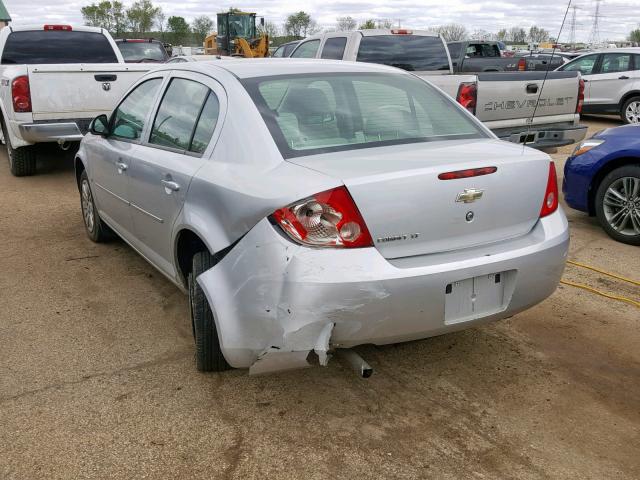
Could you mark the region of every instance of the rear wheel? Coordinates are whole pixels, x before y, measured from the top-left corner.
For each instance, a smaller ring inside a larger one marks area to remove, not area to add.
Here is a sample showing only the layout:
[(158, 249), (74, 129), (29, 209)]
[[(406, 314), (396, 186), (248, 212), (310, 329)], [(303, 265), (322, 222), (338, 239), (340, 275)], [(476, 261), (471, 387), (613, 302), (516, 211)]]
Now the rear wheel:
[(607, 234), (617, 241), (633, 245), (640, 245), (640, 165), (628, 165), (614, 170), (605, 177), (600, 184), (596, 194), (596, 216)]
[(230, 368), (224, 357), (220, 345), (213, 312), (202, 289), (195, 279), (214, 265), (213, 257), (207, 252), (197, 252), (192, 259), (192, 269), (188, 277), (189, 302), (196, 349), (196, 366), (199, 371), (223, 371)]
[(621, 112), (621, 117), (624, 123), (629, 124), (640, 124), (640, 96), (634, 96), (626, 101), (623, 106)]
[(36, 163), (35, 146), (26, 146), (14, 149), (11, 144), (11, 142), (5, 122), (2, 119), (1, 124), (2, 132), (9, 162), (11, 173), (17, 177), (34, 175), (36, 172)]

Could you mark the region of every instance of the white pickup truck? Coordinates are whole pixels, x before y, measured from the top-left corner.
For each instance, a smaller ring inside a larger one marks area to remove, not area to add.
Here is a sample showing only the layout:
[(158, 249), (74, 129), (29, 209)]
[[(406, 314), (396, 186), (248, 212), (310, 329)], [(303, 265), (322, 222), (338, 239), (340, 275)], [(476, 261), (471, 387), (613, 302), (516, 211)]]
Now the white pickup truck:
[(80, 140), (88, 129), (90, 121), (97, 115), (110, 113), (128, 88), (142, 75), (152, 68), (147, 64), (134, 65), (125, 63), (114, 41), (107, 31), (99, 28), (62, 25), (41, 25), (37, 26), (5, 27), (0, 31), (0, 123), (12, 173), (17, 176), (33, 175), (36, 170), (36, 144), (47, 142), (57, 142), (64, 150)]
[(472, 112), (501, 139), (538, 148), (556, 147), (570, 144), (583, 140), (587, 127), (579, 124), (580, 111), (584, 97), (584, 84), (577, 72), (547, 72), (534, 71), (530, 72), (490, 72), (475, 74), (455, 74), (447, 46), (443, 39), (426, 31), (399, 29), (376, 29), (331, 32), (309, 37), (299, 43), (289, 57), (296, 58), (318, 58), (365, 62), (384, 64), (404, 69), (424, 78), (440, 88)]

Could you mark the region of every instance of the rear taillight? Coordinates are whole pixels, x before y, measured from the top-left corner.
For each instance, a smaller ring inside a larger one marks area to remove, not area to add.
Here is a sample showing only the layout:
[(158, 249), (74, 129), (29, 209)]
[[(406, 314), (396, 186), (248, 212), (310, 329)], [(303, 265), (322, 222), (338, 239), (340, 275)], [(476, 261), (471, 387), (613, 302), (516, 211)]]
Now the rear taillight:
[(274, 212), (271, 217), (294, 241), (306, 245), (317, 247), (335, 247), (348, 248), (369, 247), (373, 245), (371, 236), (363, 219), (347, 189), (343, 186), (323, 192), (297, 202)]
[(583, 105), (585, 96), (584, 94), (585, 88), (585, 81), (581, 78), (579, 79), (579, 83), (578, 98), (576, 108), (576, 113), (580, 114), (582, 110)]
[(475, 82), (464, 82), (459, 85), (456, 100), (460, 104), (473, 114), (475, 114), (476, 109), (477, 95), (477, 86)]
[(540, 218), (550, 215), (558, 209), (558, 191), (556, 171), (554, 162), (550, 161), (549, 167), (548, 180), (542, 207), (540, 213)]
[(46, 25), (44, 25), (44, 30), (47, 31), (72, 31), (72, 26), (68, 25), (50, 24)]
[(520, 58), (518, 62), (518, 71), (525, 71), (526, 69), (526, 62), (525, 58)]
[(402, 29), (392, 29), (391, 32), (392, 34), (405, 35), (410, 35), (414, 32), (412, 30)]
[(12, 82), (12, 99), (14, 112), (31, 112), (32, 110), (29, 81), (28, 76), (18, 76)]

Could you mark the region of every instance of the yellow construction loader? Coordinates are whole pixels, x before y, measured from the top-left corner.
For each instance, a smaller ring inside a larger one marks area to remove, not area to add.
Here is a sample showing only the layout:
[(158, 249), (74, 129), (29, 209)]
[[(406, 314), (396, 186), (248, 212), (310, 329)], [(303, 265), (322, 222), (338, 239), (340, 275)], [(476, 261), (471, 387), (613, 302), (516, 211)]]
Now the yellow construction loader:
[[(259, 35), (256, 26), (256, 13), (252, 13), (235, 11), (217, 14), (217, 33), (216, 38), (217, 54), (229, 56), (240, 56), (249, 58), (268, 57), (269, 53), (269, 40), (266, 32)], [(260, 18), (261, 25), (264, 25), (264, 18)]]

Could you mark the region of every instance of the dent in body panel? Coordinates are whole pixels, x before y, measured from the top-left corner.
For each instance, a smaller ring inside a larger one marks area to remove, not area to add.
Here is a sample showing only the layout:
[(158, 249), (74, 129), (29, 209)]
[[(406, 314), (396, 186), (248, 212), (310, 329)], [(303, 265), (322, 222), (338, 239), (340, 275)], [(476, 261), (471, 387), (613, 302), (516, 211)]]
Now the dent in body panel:
[[(311, 249), (294, 244), (277, 233), (265, 218), (249, 232), (222, 261), (197, 279), (214, 311), (221, 347), (228, 362), (235, 367), (250, 367), (251, 374), (308, 366), (307, 357), (310, 351), (315, 352), (321, 365), (326, 365), (330, 357), (327, 351), (336, 346), (331, 340), (334, 332), (357, 331), (370, 316), (368, 312), (371, 308), (384, 308), (382, 300), (390, 295), (379, 283), (359, 285), (352, 296), (345, 297), (337, 294), (349, 272), (342, 272), (332, 263), (332, 272), (325, 272), (326, 266), (310, 256)], [(335, 282), (327, 281), (327, 273)], [(332, 302), (332, 298), (340, 299), (340, 303)]]

